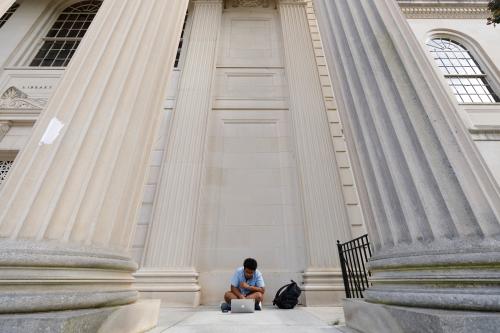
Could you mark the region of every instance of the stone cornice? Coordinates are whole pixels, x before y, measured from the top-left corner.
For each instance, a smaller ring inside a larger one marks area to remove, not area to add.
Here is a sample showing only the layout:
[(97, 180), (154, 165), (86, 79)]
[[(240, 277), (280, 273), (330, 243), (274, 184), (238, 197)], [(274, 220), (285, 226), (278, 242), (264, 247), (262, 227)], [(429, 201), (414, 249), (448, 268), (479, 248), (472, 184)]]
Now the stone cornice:
[(487, 7), (487, 1), (461, 1), (463, 2), (455, 1), (428, 1), (402, 0), (398, 2), (402, 11), (407, 18), (429, 18), (452, 19), (458, 18), (471, 19), (486, 19), (489, 14)]
[(262, 7), (266, 8), (270, 7), (270, 4), (271, 0), (233, 0), (231, 1), (227, 1), (230, 3), (229, 6), (234, 7), (246, 7), (250, 8), (255, 7)]
[(304, 4), (308, 2), (304, 0), (277, 0), (278, 3), (282, 4), (286, 3), (293, 4)]

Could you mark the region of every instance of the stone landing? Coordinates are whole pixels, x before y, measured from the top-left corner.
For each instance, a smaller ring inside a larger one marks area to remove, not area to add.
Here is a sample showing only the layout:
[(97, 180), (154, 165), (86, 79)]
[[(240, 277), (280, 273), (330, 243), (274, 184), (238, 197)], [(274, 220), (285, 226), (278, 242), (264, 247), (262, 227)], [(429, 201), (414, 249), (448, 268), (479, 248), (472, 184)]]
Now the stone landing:
[(240, 314), (222, 313), (218, 307), (200, 307), (195, 309), (187, 309), (161, 308), (160, 313), (160, 318), (158, 327), (147, 332), (152, 333), (214, 332), (223, 333), (235, 332), (242, 333), (280, 333), (284, 332), (291, 333), (318, 333), (323, 332), (342, 333), (336, 328), (336, 324), (343, 324), (344, 320), (342, 308), (323, 307), (315, 308), (298, 307), (292, 310), (281, 310), (270, 307), (264, 307), (263, 311), (247, 314)]

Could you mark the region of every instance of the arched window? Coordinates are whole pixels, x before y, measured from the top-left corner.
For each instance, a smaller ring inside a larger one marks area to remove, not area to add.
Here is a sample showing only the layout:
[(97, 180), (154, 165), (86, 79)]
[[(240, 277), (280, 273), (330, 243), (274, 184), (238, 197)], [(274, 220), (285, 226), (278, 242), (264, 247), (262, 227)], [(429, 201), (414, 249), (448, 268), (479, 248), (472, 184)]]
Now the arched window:
[(488, 82), (485, 74), (470, 53), (464, 46), (457, 42), (446, 38), (433, 38), (426, 43), (437, 65), (442, 71), (459, 103), (495, 103), (500, 102), (500, 100), (491, 87)]
[(87, 0), (78, 2), (68, 7), (61, 13), (52, 27), (43, 39), (43, 45), (29, 65), (33, 67), (64, 67), (68, 65), (78, 46), (88, 29), (99, 9), (103, 1), (95, 0)]
[(3, 26), (14, 13), (20, 5), (16, 3), (14, 3), (5, 13), (0, 19), (0, 28)]

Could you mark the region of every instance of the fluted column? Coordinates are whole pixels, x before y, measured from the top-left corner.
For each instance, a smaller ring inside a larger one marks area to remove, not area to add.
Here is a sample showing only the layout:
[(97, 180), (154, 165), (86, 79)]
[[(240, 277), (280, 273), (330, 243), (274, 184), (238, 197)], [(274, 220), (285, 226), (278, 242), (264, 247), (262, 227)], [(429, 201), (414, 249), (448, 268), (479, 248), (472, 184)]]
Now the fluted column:
[(16, 163), (3, 187), (0, 204), (0, 313), (30, 312), (90, 308), (130, 303), (136, 300), (137, 292), (131, 286), (137, 265), (129, 258), (128, 249), (142, 188), (148, 158), (161, 109), (161, 104), (174, 60), (188, 0), (105, 0), (103, 4), (46, 108), (37, 122), (30, 140), (17, 158)]
[(11, 127), (11, 121), (0, 121), (0, 141), (3, 139)]
[(281, 0), (279, 6), (283, 35), (286, 73), (289, 87), (290, 101), (290, 108), (301, 189), (305, 224), (308, 258), (308, 266), (304, 276), (304, 287), (306, 294), (307, 305), (331, 304), (338, 302), (343, 295), (338, 256), (335, 240), (350, 240), (350, 227), (343, 198), (342, 189), (329, 128), (313, 46), (307, 19), (306, 2), (300, 1)]
[(0, 17), (2, 17), (12, 5), (13, 3), (14, 5), (15, 0), (0, 0)]
[[(477, 151), (458, 115), (455, 102), (442, 83), (400, 11), (395, 0), (348, 1), (344, 0), (316, 0), (318, 19), (336, 92), (347, 129), (346, 137), (355, 148), (359, 162), (359, 173), (366, 186), (368, 202), (362, 202), (372, 215), (370, 236), (376, 252), (370, 263), (373, 285), (366, 293), (366, 299), (370, 302), (428, 308), (471, 310), (500, 311), (500, 197), (492, 179), (486, 171)], [(431, 330), (420, 328), (419, 332)]]
[(201, 184), (208, 116), (211, 109), (212, 93), (212, 84), (214, 77), (217, 43), (222, 13), (222, 1), (198, 0), (194, 2), (191, 31), (176, 104), (173, 117), (172, 128), (162, 166), (161, 177), (155, 202), (152, 225), (150, 230), (146, 255), (144, 259), (144, 267), (137, 276), (140, 290), (146, 292), (155, 292), (155, 296), (161, 297), (166, 304), (198, 305), (200, 288), (197, 279), (198, 275), (194, 266), (193, 253)]

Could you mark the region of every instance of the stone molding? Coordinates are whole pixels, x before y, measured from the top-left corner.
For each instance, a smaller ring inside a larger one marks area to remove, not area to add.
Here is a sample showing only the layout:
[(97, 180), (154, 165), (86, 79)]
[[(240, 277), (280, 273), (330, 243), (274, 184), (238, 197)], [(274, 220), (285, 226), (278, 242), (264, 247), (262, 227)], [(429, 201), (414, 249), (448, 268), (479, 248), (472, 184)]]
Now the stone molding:
[(481, 127), (483, 126), (476, 126), (473, 128), (469, 128), (468, 130), (471, 135), (472, 139), (475, 141), (500, 141), (500, 127), (495, 127), (487, 126)]
[(136, 279), (135, 285), (138, 290), (142, 292), (148, 291), (167, 292), (199, 292), (201, 288), (198, 282), (199, 275), (195, 270), (189, 271), (174, 270), (168, 271), (144, 268), (133, 274)]
[(7, 266), (15, 266), (52, 267), (92, 267), (102, 269), (111, 269), (119, 271), (134, 272), (137, 268), (137, 264), (127, 256), (107, 249), (90, 246), (82, 246), (66, 244), (23, 241), (3, 240), (0, 244), (0, 267)]
[(488, 17), (489, 13), (485, 3), (463, 3), (457, 2), (439, 3), (407, 1), (399, 1), (399, 6), (406, 17), (410, 19), (485, 19)]
[(200, 304), (201, 292), (201, 288), (199, 282), (199, 275), (194, 269), (188, 270), (176, 269), (174, 268), (166, 270), (151, 268), (142, 268), (134, 274), (135, 280), (134, 286), (140, 293), (142, 298), (154, 298), (162, 301), (163, 306), (183, 306), (195, 307)]
[(0, 110), (41, 110), (45, 107), (47, 103), (47, 99), (36, 99), (30, 98), (27, 94), (23, 92), (15, 86), (10, 86), (0, 97)]
[(344, 291), (343, 279), (342, 278), (342, 273), (340, 269), (333, 269), (331, 270), (308, 270), (303, 273), (304, 283), (301, 290), (308, 291)]

